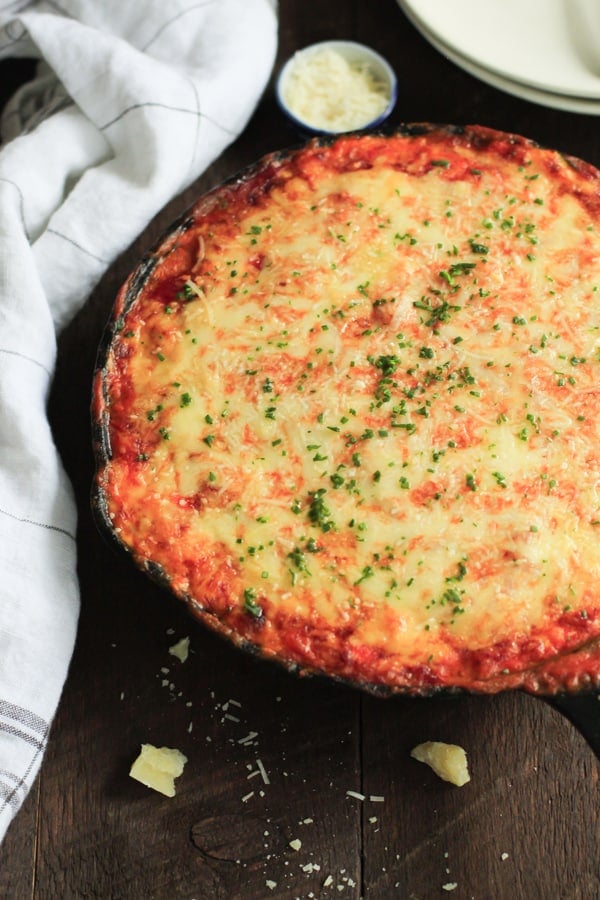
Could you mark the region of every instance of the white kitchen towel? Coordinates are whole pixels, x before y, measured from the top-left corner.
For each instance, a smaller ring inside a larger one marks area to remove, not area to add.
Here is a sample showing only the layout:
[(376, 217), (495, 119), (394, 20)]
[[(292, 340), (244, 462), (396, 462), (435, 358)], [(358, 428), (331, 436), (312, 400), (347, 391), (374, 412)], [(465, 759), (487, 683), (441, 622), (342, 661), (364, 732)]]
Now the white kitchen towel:
[(78, 310), (106, 269), (168, 200), (190, 184), (244, 128), (269, 78), (276, 52), (277, 26), (273, 0), (61, 0), (0, 2), (0, 59), (18, 56), (40, 59), (38, 77), (15, 94), (3, 113), (0, 150), (0, 635), (0, 839), (22, 803), (39, 768), (72, 653), (77, 625), (79, 598), (76, 571), (76, 515), (72, 492), (56, 452), (44, 410), (55, 363), (57, 334)]

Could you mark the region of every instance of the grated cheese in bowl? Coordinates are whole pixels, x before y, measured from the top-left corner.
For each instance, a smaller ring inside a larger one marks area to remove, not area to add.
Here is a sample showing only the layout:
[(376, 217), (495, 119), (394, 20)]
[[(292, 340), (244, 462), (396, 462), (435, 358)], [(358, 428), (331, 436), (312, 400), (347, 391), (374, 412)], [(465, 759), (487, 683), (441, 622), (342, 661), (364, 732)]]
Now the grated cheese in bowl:
[(296, 53), (283, 68), (278, 81), (278, 98), (284, 110), (299, 123), (313, 131), (329, 133), (344, 133), (379, 124), (391, 111), (395, 102), (396, 80), (393, 72), (383, 58), (366, 47), (352, 42), (333, 41), (315, 45)]

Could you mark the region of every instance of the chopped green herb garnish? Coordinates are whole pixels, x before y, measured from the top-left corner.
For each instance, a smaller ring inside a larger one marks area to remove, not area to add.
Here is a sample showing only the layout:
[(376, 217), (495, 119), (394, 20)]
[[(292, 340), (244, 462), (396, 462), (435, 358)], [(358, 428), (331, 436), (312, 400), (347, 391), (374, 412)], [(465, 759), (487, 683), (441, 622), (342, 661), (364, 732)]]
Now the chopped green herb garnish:
[(489, 252), (489, 247), (470, 238), (469, 245), (471, 250), (473, 253), (485, 255)]
[(324, 499), (326, 491), (323, 487), (314, 491), (309, 491), (310, 503), (308, 510), (308, 517), (310, 521), (324, 532), (329, 532), (335, 528), (334, 524), (331, 518), (331, 512)]
[(256, 601), (256, 591), (252, 588), (246, 588), (243, 593), (244, 605), (244, 610), (249, 614), (255, 618), (260, 618), (263, 614), (263, 609)]
[(498, 472), (493, 472), (492, 475), (500, 487), (505, 488), (507, 487), (507, 482), (505, 476)]

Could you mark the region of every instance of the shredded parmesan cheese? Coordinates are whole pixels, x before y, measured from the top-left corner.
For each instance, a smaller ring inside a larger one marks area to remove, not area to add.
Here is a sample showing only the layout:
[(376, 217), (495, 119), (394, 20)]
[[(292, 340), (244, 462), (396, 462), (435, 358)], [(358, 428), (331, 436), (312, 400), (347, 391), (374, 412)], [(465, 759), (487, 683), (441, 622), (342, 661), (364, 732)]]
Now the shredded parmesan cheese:
[(342, 54), (330, 48), (325, 48), (309, 54), (297, 54), (283, 90), (283, 100), (294, 115), (311, 127), (328, 131), (343, 132), (361, 128), (381, 115), (388, 104), (389, 96), (386, 85), (375, 78), (374, 73), (367, 65), (351, 65)]
[(346, 792), (346, 796), (362, 801), (366, 799), (364, 794), (351, 790), (347, 790)]
[(266, 785), (270, 784), (270, 780), (263, 764), (261, 760), (257, 758), (256, 763), (259, 771), (263, 780)]

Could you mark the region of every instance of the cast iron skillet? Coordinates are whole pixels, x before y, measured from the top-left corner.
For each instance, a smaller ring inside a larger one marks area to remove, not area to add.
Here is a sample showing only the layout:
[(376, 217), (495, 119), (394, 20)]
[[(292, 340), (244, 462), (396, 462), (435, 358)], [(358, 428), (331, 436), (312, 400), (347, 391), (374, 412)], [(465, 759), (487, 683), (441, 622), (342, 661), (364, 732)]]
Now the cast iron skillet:
[[(105, 367), (113, 338), (122, 328), (124, 314), (137, 297), (159, 261), (158, 248), (163, 256), (167, 247), (176, 243), (178, 235), (187, 230), (192, 223), (189, 211), (185, 211), (159, 238), (155, 245), (144, 256), (130, 279), (121, 311), (114, 309), (100, 341), (95, 368), (97, 377)], [(564, 715), (586, 740), (596, 756), (600, 761), (600, 688), (595, 690), (589, 687), (569, 692), (562, 692), (548, 696), (533, 694)], [(92, 489), (91, 504), (94, 519), (101, 534), (119, 555), (125, 555), (131, 561), (130, 554), (114, 533), (107, 507), (107, 499), (98, 483), (94, 482)], [(109, 430), (107, 421), (93, 413), (92, 418), (92, 436), (95, 456), (98, 468), (111, 457)], [(168, 580), (160, 567), (148, 561), (143, 567), (146, 574), (169, 592)], [(421, 133), (437, 126), (419, 124), (399, 127), (394, 130), (409, 134)], [(230, 635), (241, 649), (255, 655), (260, 653), (259, 649), (245, 640), (236, 640)], [(386, 692), (378, 685), (361, 684), (361, 688), (373, 694), (386, 697)], [(256, 166), (250, 166), (242, 173), (237, 173), (223, 184), (233, 183), (242, 176), (247, 177)], [(292, 672), (298, 672), (300, 668), (297, 664), (286, 664), (284, 660), (276, 662)], [(450, 131), (461, 133), (465, 129), (455, 126), (441, 126)], [(324, 145), (334, 141), (336, 137), (318, 139)], [(454, 689), (445, 692), (455, 696), (465, 691)], [(101, 378), (97, 378), (95, 390), (102, 390)], [(280, 152), (282, 157), (296, 148), (289, 148)], [(93, 398), (93, 411), (97, 407)]]

